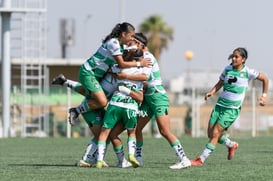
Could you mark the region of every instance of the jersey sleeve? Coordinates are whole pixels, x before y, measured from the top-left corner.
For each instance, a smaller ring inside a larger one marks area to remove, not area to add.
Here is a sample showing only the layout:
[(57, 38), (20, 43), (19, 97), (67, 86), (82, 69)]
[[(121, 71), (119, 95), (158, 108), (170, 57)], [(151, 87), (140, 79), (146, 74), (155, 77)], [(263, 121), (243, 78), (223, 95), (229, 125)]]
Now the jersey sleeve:
[(148, 78), (150, 76), (152, 71), (152, 67), (143, 67), (143, 74), (145, 74)]
[(225, 80), (226, 72), (227, 70), (231, 68), (230, 64), (229, 66), (226, 66), (225, 69), (224, 69), (219, 77), (220, 80), (224, 81)]
[(248, 73), (249, 79), (256, 79), (258, 77), (259, 73), (257, 70), (246, 67)]
[(113, 38), (109, 40), (107, 44), (107, 48), (110, 52), (112, 55), (113, 56), (121, 55), (123, 54), (121, 48), (120, 44), (117, 39)]

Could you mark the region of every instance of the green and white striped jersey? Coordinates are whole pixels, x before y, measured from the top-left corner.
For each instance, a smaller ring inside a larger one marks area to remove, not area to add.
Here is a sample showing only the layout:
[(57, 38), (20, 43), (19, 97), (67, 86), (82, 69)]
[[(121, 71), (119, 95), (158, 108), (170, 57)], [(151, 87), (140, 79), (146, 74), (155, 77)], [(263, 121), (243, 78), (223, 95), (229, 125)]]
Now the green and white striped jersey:
[[(114, 105), (116, 106), (125, 108), (137, 111), (139, 106), (138, 103), (138, 102), (128, 95), (126, 95), (118, 91), (115, 91), (109, 103), (110, 105)], [(143, 89), (143, 81), (136, 81), (125, 79), (121, 79), (123, 80), (117, 80), (118, 87), (120, 85), (122, 85), (134, 91), (142, 91)], [(149, 69), (147, 69), (142, 67), (138, 68), (136, 67), (133, 67), (129, 68), (125, 68), (120, 70), (128, 74), (135, 74), (133, 75), (140, 74), (146, 74), (148, 77), (150, 73)]]
[(234, 70), (232, 65), (228, 65), (224, 70), (220, 76), (220, 80), (224, 81), (223, 86), (223, 91), (220, 96), (216, 104), (225, 107), (230, 108), (234, 108), (236, 109), (241, 107), (243, 103), (248, 86), (249, 82), (249, 80), (257, 78), (259, 74), (256, 70), (248, 68), (248, 67), (244, 65), (244, 67), (240, 70)]
[(152, 62), (152, 67), (150, 75), (148, 81), (146, 83), (148, 84), (148, 88), (146, 92), (145, 90), (145, 95), (149, 95), (154, 93), (153, 91), (151, 92), (150, 93), (149, 88), (154, 88), (159, 92), (163, 94), (167, 93), (166, 92), (162, 84), (162, 81), (160, 72), (160, 68), (158, 63), (156, 59), (153, 54), (150, 54), (152, 53), (146, 51), (145, 53), (144, 51), (144, 58), (150, 59)]
[[(109, 103), (109, 105), (113, 105), (137, 111), (139, 106), (137, 101), (132, 98), (131, 96), (127, 95), (124, 94), (118, 91), (115, 91)], [(122, 85), (134, 91), (142, 91), (143, 89), (143, 81), (136, 81), (125, 79), (121, 79), (123, 80), (117, 80), (117, 84), (120, 85)], [(120, 70), (128, 74), (140, 74), (145, 73), (143, 68), (131, 67), (132, 68), (126, 68)]]
[(162, 81), (160, 73), (160, 71), (158, 63), (156, 59), (151, 53), (146, 51), (145, 53), (144, 51), (144, 58), (150, 59), (152, 62), (152, 68), (151, 73), (147, 82), (148, 83), (148, 87), (156, 85), (162, 85)]
[(94, 73), (96, 78), (98, 79), (102, 78), (107, 71), (109, 67), (116, 63), (116, 61), (114, 58), (114, 56), (121, 55), (123, 54), (123, 46), (121, 46), (119, 42), (116, 38), (112, 38), (105, 43), (100, 46), (96, 53), (91, 56), (84, 64), (85, 69), (90, 70), (92, 70)]

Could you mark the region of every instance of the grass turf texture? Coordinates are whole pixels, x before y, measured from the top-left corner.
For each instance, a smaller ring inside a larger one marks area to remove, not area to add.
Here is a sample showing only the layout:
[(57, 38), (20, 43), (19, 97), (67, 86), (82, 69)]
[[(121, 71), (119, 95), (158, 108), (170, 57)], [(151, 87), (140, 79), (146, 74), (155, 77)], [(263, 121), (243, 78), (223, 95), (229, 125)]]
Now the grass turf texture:
[[(116, 157), (110, 144), (105, 160), (111, 167), (100, 169), (92, 168), (81, 168), (74, 165), (80, 159), (85, 147), (89, 140), (88, 138), (67, 139), (65, 138), (16, 138), (0, 139), (0, 181), (6, 181), (15, 180), (26, 181), (37, 180), (41, 181), (56, 180), (62, 181), (77, 180), (94, 180), (98, 181), (109, 180), (113, 181), (118, 180), (128, 180), (132, 181), (137, 180), (149, 181), (154, 180), (158, 181), (193, 180), (226, 180), (256, 180), (271, 180), (273, 167), (272, 164), (272, 156), (273, 150), (272, 137), (244, 138), (231, 138), (239, 142), (240, 146), (232, 160), (227, 161), (227, 148), (221, 145), (217, 145), (216, 151), (208, 158), (202, 167), (191, 167), (187, 169), (175, 170), (168, 169), (168, 166), (175, 163), (177, 159), (169, 145), (165, 139), (157, 139), (149, 137), (145, 137), (143, 161), (144, 161), (144, 168), (130, 168), (124, 169), (116, 168)], [(181, 137), (181, 141), (188, 157), (192, 160), (201, 153), (207, 141), (207, 138), (201, 138)], [(125, 144), (126, 138), (123, 133), (122, 138)], [(125, 153), (127, 154), (126, 145), (125, 146)]]

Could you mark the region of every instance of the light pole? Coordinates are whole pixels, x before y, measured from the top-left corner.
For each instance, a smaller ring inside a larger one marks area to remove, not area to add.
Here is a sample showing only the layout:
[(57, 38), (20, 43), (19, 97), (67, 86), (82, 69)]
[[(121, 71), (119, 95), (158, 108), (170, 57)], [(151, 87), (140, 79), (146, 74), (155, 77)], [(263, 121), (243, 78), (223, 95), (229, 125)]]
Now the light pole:
[[(194, 82), (192, 80), (191, 82), (190, 71), (190, 67), (188, 64), (186, 79), (188, 83), (191, 87), (191, 96), (192, 114), (192, 132), (191, 130), (192, 134), (193, 137), (197, 137), (200, 136), (199, 131), (200, 124), (199, 117), (199, 106), (197, 90)], [(191, 50), (187, 50), (184, 55), (186, 60), (189, 61), (191, 61), (192, 60), (194, 55), (192, 51)]]
[(2, 121), (3, 133), (3, 137), (9, 137), (10, 135), (11, 128), (10, 127), (10, 97), (11, 77), (11, 73), (10, 52), (10, 30), (11, 8), (11, 2), (10, 0), (6, 0), (3, 2), (3, 11), (1, 11), (2, 23), (2, 30), (1, 34), (2, 44), (1, 49), (2, 47), (2, 53), (1, 57), (2, 61), (2, 93)]
[(60, 34), (61, 52), (61, 56), (63, 59), (67, 58), (67, 48), (75, 44), (75, 19), (68, 19), (64, 18), (60, 20)]

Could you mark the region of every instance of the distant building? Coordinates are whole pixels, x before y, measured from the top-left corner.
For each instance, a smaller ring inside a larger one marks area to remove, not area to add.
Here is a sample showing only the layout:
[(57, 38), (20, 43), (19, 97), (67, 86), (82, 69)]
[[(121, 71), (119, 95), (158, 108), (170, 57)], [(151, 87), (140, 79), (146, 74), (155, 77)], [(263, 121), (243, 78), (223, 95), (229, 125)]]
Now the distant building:
[[(43, 64), (49, 69), (47, 76), (46, 74), (46, 79), (50, 82), (53, 78), (61, 73), (62, 73), (70, 79), (78, 81), (78, 73), (80, 66), (87, 60), (83, 59), (61, 59), (55, 58), (57, 59), (51, 59), (48, 58), (43, 60)], [(11, 75), (12, 81), (12, 85), (20, 85), (22, 81), (21, 72), (21, 65), (24, 64), (35, 65), (39, 64), (39, 60), (33, 59), (24, 59), (26, 60), (18, 59), (13, 59), (11, 60), (12, 70), (12, 77)], [(19, 65), (19, 69), (17, 68)]]
[[(210, 90), (219, 79), (219, 78), (221, 71), (219, 70), (193, 70), (191, 71), (182, 73), (180, 76), (170, 81), (169, 89), (170, 93), (174, 93), (174, 98), (172, 102), (172, 100), (170, 101), (174, 104), (191, 104), (192, 96), (192, 91), (195, 90), (197, 94), (201, 94)], [(202, 96), (202, 100), (200, 99), (201, 102), (204, 98)]]
[(180, 93), (184, 91), (186, 90), (184, 89), (189, 89), (193, 88), (200, 89), (210, 89), (219, 79), (221, 72), (220, 70), (191, 70), (193, 71), (183, 73), (178, 77), (170, 81), (170, 91), (174, 93)]

